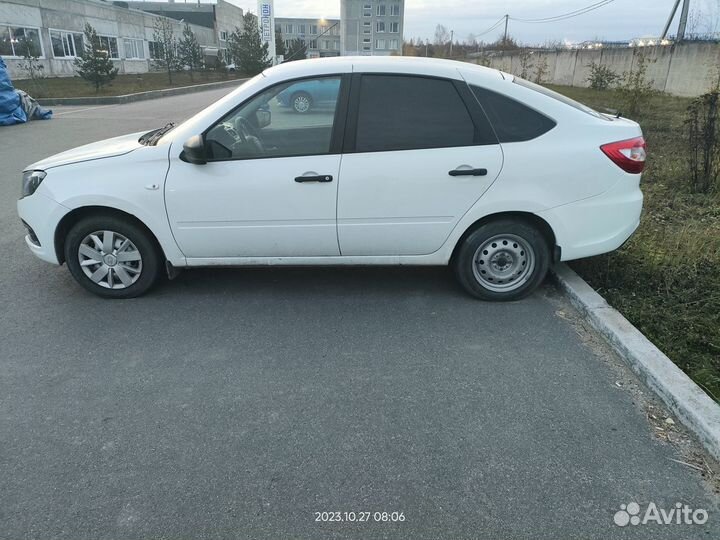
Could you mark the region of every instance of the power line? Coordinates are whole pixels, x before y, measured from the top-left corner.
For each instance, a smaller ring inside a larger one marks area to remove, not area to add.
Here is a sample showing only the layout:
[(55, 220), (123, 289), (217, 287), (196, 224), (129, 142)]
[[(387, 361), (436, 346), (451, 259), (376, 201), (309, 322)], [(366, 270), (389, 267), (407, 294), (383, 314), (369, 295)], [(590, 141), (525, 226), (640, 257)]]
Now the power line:
[(505, 16), (502, 16), (497, 22), (487, 29), (480, 33), (475, 35), (476, 38), (484, 35), (492, 31), (498, 27), (505, 20)]
[(571, 18), (581, 15), (600, 8), (613, 2), (615, 0), (603, 0), (576, 10), (555, 16), (533, 19), (523, 19), (512, 17), (510, 19), (517, 22), (532, 23), (539, 23), (554, 22)]

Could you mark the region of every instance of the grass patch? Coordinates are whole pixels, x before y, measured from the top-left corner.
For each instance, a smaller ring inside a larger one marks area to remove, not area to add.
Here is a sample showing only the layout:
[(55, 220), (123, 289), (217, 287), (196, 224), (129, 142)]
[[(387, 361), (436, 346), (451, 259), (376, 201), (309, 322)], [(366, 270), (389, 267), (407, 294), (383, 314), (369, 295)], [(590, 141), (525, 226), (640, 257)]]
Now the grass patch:
[(155, 90), (237, 79), (247, 77), (242, 74), (213, 71), (204, 71), (194, 74), (194, 81), (188, 73), (174, 73), (172, 85), (168, 83), (167, 73), (155, 72), (136, 74), (120, 74), (110, 83), (95, 93), (94, 87), (79, 77), (49, 77), (34, 81), (27, 79), (13, 80), (15, 88), (23, 90), (36, 98), (55, 98), (101, 96), (113, 96)]
[[(720, 194), (710, 195), (691, 194), (689, 188), (688, 147), (685, 141), (683, 122), (689, 99), (660, 94), (652, 97), (644, 103), (640, 112), (634, 119), (641, 124), (648, 146), (648, 161), (641, 186), (645, 196), (644, 211), (639, 229), (626, 245), (612, 253), (573, 262), (571, 266), (716, 400), (720, 402)], [(553, 86), (555, 90), (595, 108), (623, 109), (623, 103), (616, 92), (580, 88)]]

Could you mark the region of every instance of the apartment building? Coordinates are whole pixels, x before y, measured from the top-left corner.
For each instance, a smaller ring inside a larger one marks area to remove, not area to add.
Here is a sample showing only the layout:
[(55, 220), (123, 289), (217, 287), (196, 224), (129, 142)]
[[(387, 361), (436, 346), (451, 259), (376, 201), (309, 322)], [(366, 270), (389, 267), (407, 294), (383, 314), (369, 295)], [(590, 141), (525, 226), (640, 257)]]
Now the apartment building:
[(372, 55), (377, 56), (401, 54), (404, 16), (404, 0), (341, 0), (341, 42), (340, 47), (342, 55)]
[(275, 17), (275, 32), (283, 39), (287, 50), (293, 40), (299, 39), (307, 44), (306, 55), (309, 58), (340, 56), (340, 19), (308, 18), (283, 18)]

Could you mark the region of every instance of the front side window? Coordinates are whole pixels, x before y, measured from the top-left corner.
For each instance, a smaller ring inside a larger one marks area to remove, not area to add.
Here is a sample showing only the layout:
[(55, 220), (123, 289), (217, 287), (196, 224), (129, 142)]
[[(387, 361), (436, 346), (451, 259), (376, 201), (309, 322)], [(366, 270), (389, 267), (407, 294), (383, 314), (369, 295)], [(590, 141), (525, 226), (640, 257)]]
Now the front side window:
[(299, 24), (298, 27), (298, 33), (301, 34), (305, 34), (305, 24)]
[(340, 88), (341, 78), (332, 76), (294, 81), (274, 86), (262, 92), (248, 101), (208, 130), (205, 136), (205, 144), (211, 160), (249, 159), (329, 154), (335, 114)]
[(427, 78), (389, 75), (364, 75), (361, 79), (356, 139), (356, 152), (369, 152), (467, 146), (481, 143), (476, 135), (476, 130), (470, 114), (452, 82), (448, 80)]
[(376, 41), (376, 49), (383, 50), (385, 49), (385, 40), (383, 39), (379, 39), (377, 40)]
[(376, 31), (379, 32), (385, 32), (386, 26), (385, 27), (385, 22), (381, 21), (378, 21), (376, 24)]
[(399, 23), (397, 22), (393, 22), (389, 23), (389, 31), (393, 33), (398, 33), (399, 31)]
[(485, 112), (497, 135), (499, 142), (519, 142), (533, 139), (545, 133), (555, 127), (556, 123), (546, 116), (507, 96), (471, 84), (470, 88)]
[(310, 27), (310, 34), (313, 35), (317, 35), (318, 31), (318, 26), (315, 24), (311, 24)]
[(390, 6), (390, 15), (393, 16), (399, 16), (400, 12), (400, 8), (399, 4), (394, 4)]
[(386, 6), (383, 4), (377, 6), (377, 15), (380, 16), (385, 16), (386, 14)]

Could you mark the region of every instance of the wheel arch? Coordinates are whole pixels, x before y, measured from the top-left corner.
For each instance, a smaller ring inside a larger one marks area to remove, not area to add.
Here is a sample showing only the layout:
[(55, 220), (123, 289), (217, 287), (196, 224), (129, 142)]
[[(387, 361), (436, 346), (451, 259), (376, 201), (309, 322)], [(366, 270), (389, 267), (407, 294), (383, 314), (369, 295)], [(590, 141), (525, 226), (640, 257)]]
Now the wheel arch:
[(537, 229), (547, 241), (552, 254), (553, 261), (556, 262), (560, 260), (561, 252), (561, 248), (557, 245), (555, 232), (547, 221), (538, 215), (531, 212), (519, 211), (505, 211), (486, 215), (472, 223), (459, 238), (454, 247), (449, 262), (451, 265), (455, 259), (460, 247), (467, 237), (480, 227), (487, 223), (501, 219), (513, 219), (527, 223)]
[(65, 263), (65, 242), (68, 231), (78, 222), (87, 217), (95, 215), (104, 216), (110, 215), (131, 221), (132, 222), (143, 229), (151, 238), (163, 261), (167, 260), (165, 253), (157, 237), (149, 227), (141, 220), (137, 217), (129, 213), (115, 208), (95, 205), (93, 206), (85, 206), (76, 208), (67, 213), (59, 222), (55, 230), (54, 237), (54, 245), (57, 259), (60, 264)]

